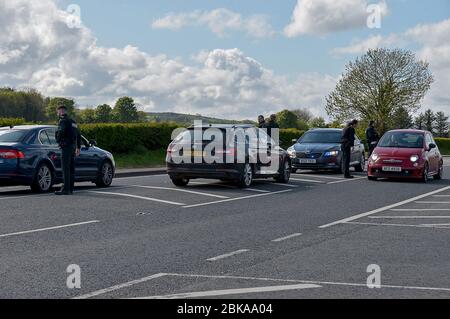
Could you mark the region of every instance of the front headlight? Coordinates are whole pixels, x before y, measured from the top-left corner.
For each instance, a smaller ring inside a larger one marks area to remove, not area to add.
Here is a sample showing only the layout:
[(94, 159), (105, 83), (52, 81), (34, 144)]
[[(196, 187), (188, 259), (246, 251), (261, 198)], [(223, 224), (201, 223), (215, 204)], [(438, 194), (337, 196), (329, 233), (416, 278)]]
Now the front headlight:
[(372, 154), (371, 159), (373, 161), (377, 161), (379, 158), (378, 154)]
[(297, 157), (296, 156), (296, 152), (294, 147), (290, 147), (287, 151), (288, 155), (293, 158)]
[(335, 157), (339, 155), (339, 151), (329, 151), (325, 153), (324, 156), (327, 157)]
[(415, 163), (416, 162), (419, 160), (419, 156), (417, 155), (412, 155), (410, 158), (411, 162)]

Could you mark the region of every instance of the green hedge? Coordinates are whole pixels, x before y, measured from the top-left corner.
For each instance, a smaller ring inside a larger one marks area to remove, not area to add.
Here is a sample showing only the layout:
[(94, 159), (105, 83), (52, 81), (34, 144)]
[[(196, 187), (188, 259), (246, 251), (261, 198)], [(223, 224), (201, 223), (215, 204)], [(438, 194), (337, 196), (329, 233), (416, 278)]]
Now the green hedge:
[(98, 145), (103, 148), (114, 153), (125, 153), (142, 150), (142, 148), (149, 150), (156, 150), (168, 148), (167, 147), (170, 142), (172, 131), (178, 127), (176, 124), (86, 124), (80, 126), (81, 131), (84, 136), (90, 140), (92, 139), (96, 140)]
[(25, 120), (22, 118), (0, 118), (0, 127), (4, 127), (14, 125), (21, 125), (25, 124)]
[(283, 148), (287, 149), (288, 148), (294, 144), (292, 141), (294, 139), (298, 140), (305, 132), (301, 130), (295, 129), (280, 129), (280, 137), (279, 135), (280, 140), (280, 144)]
[(435, 138), (435, 140), (439, 148), (441, 153), (445, 155), (450, 155), (450, 138)]

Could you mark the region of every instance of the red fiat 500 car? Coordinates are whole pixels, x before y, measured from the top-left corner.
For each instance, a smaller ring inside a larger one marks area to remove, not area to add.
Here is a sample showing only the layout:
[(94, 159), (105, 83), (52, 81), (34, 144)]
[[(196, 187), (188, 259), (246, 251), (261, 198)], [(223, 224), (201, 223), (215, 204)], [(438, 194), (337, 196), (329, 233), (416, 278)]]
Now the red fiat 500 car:
[(376, 180), (379, 178), (408, 178), (421, 180), (426, 183), (432, 176), (435, 179), (441, 179), (443, 175), (443, 158), (431, 133), (426, 131), (416, 130), (395, 130), (386, 133), (381, 139), (369, 160), (368, 167), (368, 176), (369, 180)]

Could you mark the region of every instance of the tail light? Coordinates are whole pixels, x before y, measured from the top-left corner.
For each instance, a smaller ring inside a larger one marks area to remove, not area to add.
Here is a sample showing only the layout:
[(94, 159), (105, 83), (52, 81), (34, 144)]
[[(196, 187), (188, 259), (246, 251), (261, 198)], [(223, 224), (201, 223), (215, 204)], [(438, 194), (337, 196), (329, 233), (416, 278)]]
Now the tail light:
[(5, 159), (24, 159), (25, 157), (24, 153), (20, 151), (16, 150), (2, 149), (0, 149), (0, 158)]

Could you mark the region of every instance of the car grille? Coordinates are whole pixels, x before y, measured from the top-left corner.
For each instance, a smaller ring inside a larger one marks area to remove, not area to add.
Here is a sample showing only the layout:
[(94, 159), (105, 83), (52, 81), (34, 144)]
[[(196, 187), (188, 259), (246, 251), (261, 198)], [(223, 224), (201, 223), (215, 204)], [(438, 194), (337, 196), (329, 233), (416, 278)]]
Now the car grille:
[(318, 159), (318, 158), (322, 157), (323, 153), (312, 153), (298, 152), (297, 155), (298, 158), (314, 159)]
[(389, 164), (402, 164), (403, 162), (403, 160), (395, 159), (386, 159), (382, 161), (384, 162), (382, 163)]

